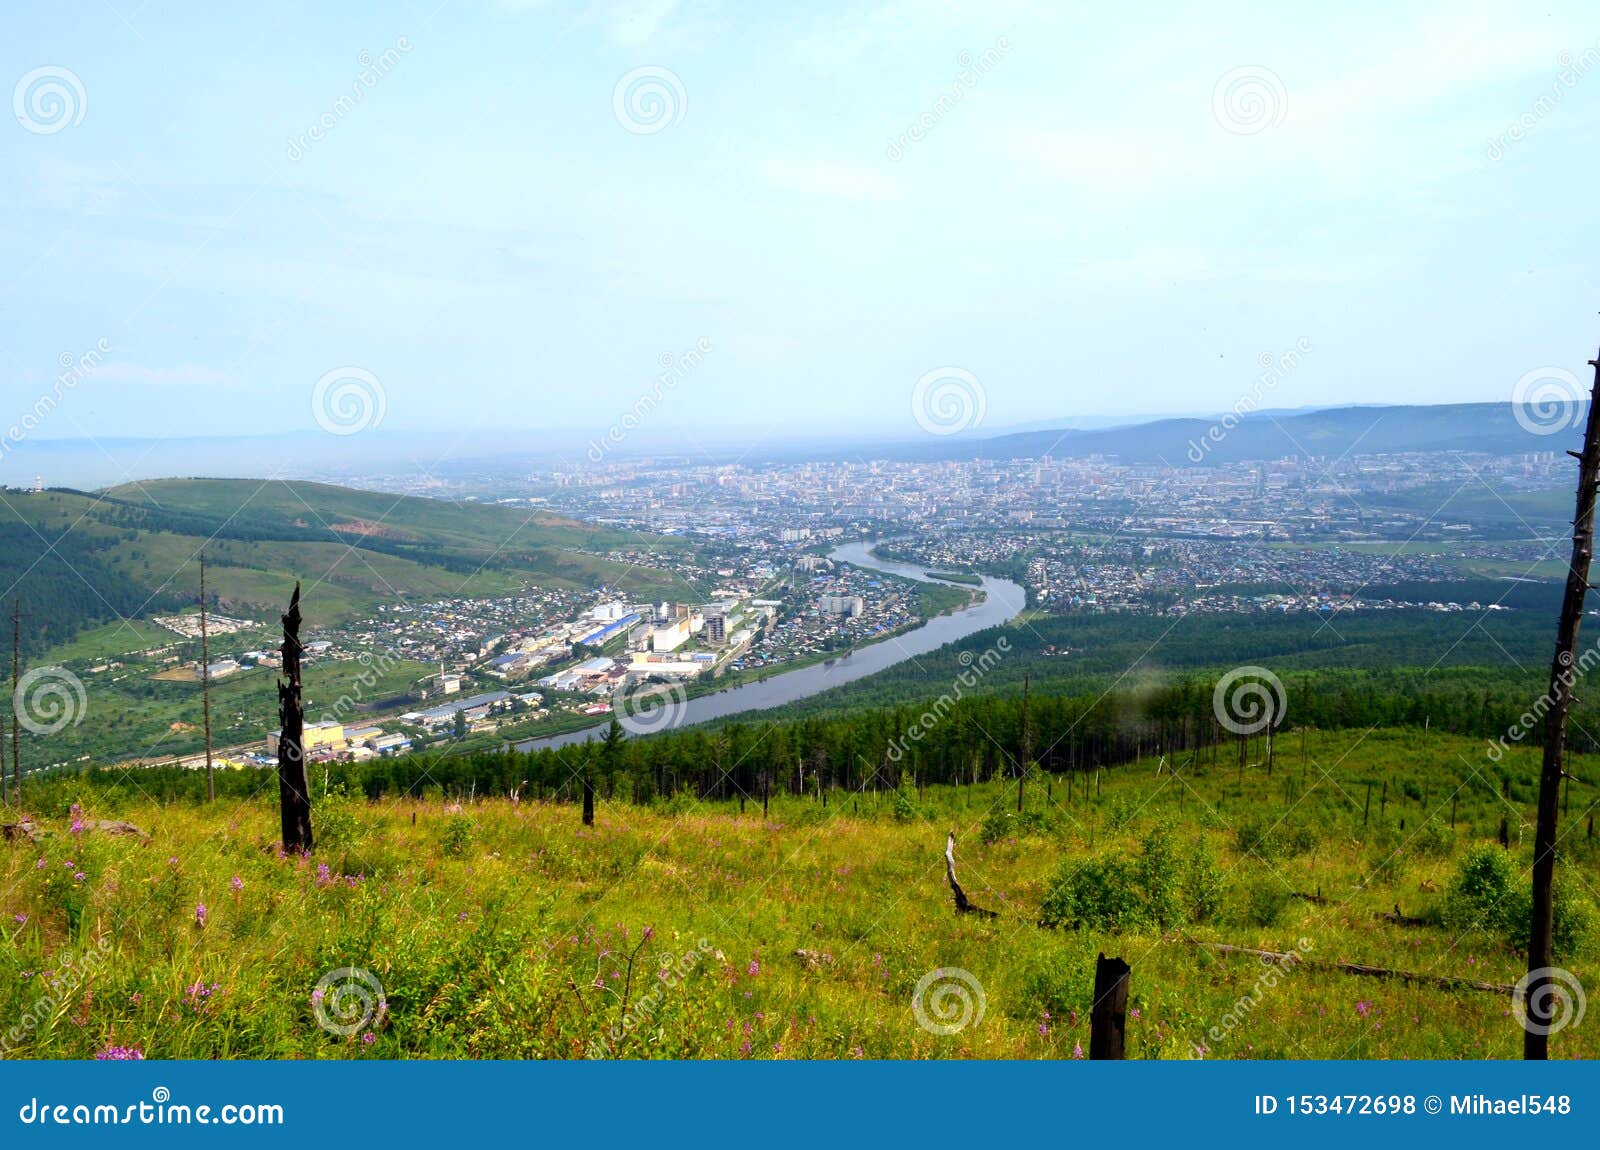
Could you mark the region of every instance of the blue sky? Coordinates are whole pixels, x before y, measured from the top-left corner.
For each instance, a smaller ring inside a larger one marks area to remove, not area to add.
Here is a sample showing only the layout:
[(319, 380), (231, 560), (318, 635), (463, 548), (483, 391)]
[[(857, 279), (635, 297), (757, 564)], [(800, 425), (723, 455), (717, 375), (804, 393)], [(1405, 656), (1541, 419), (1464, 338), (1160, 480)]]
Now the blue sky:
[[(1008, 2), (793, 5), (494, 3), (208, 5), (95, 1), (9, 7), (0, 47), (0, 91), (22, 100), (29, 73), (67, 70), (65, 120), (25, 106), (0, 135), (0, 424), (33, 407), (67, 360), (110, 348), (25, 438), (321, 433), (311, 396), (327, 372), (356, 367), (379, 382), (384, 430), (605, 430), (652, 389), (662, 355), (711, 348), (649, 412), (650, 430), (919, 433), (910, 398), (925, 372), (959, 367), (983, 390), (983, 430), (1069, 415), (1220, 411), (1254, 388), (1260, 355), (1311, 348), (1270, 390), (1269, 405), (1504, 400), (1523, 373), (1554, 364), (1582, 373), (1598, 332), (1593, 179), (1600, 91), (1600, 13), (1590, 4), (1072, 6)], [(628, 131), (616, 109), (619, 79), (637, 68), (667, 70), (668, 115), (657, 131)], [(29, 472), (22, 440), (5, 461)], [(1227, 76), (1246, 103), (1229, 111)]]

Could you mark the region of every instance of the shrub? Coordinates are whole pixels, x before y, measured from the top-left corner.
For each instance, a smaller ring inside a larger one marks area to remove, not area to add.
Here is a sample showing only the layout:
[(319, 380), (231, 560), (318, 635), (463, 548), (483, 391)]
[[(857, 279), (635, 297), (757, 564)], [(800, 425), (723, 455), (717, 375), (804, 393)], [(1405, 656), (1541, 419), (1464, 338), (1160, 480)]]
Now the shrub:
[(446, 855), (460, 856), (465, 854), (471, 843), (473, 836), (473, 823), (465, 814), (457, 814), (449, 817), (445, 822), (441, 838), (441, 848)]
[(340, 785), (313, 801), (312, 822), (315, 843), (319, 847), (350, 847), (359, 840), (365, 829), (358, 813), (358, 803), (346, 794)]
[(1406, 848), (1412, 854), (1420, 858), (1444, 858), (1453, 853), (1455, 838), (1454, 832), (1440, 822), (1430, 820), (1422, 825), (1412, 837)]
[(1045, 833), (1051, 828), (1048, 817), (1040, 811), (1030, 809), (1019, 813), (1003, 805), (991, 809), (985, 816), (980, 833), (984, 842), (991, 843), (1022, 835)]
[(1303, 855), (1315, 849), (1319, 842), (1318, 834), (1309, 827), (1286, 827), (1279, 822), (1262, 817), (1254, 817), (1240, 825), (1235, 832), (1236, 845), (1240, 852), (1265, 860)]
[(1041, 908), (1041, 924), (1047, 927), (1090, 928), (1116, 932), (1148, 926), (1151, 920), (1139, 887), (1137, 866), (1106, 855), (1078, 865), (1064, 864), (1052, 883), (1052, 888)]
[(914, 787), (908, 776), (902, 774), (893, 799), (893, 813), (897, 821), (906, 822), (913, 821), (919, 818), (920, 814), (913, 797)]
[(1270, 879), (1265, 881), (1254, 883), (1245, 888), (1241, 907), (1243, 922), (1248, 925), (1266, 927), (1274, 925), (1281, 916), (1291, 896), (1276, 879)]
[(1190, 921), (1201, 923), (1212, 920), (1220, 911), (1226, 887), (1225, 877), (1214, 852), (1210, 851), (1202, 841), (1196, 841), (1184, 861), (1180, 883), (1180, 895), (1186, 916)]
[(1477, 931), (1508, 942), (1519, 928), (1525, 935), (1529, 916), (1531, 891), (1522, 887), (1517, 869), (1508, 852), (1494, 845), (1480, 845), (1472, 850), (1459, 864), (1441, 909), (1441, 920), (1447, 928), (1458, 934)]
[(1068, 862), (1059, 869), (1041, 909), (1041, 923), (1048, 927), (1091, 928), (1118, 932), (1155, 926), (1165, 928), (1213, 914), (1221, 888), (1221, 872), (1198, 844), (1187, 860), (1180, 857), (1171, 828), (1160, 824), (1145, 835), (1138, 857), (1132, 861), (1105, 855), (1081, 864)]

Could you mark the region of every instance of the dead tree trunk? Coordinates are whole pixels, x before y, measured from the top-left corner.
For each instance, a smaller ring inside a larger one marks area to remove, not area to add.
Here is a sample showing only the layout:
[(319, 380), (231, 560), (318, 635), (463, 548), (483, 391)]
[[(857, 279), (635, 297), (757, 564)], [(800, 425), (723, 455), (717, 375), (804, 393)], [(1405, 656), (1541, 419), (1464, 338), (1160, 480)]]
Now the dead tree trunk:
[(205, 583), (205, 560), (203, 549), (199, 555), (200, 617), (200, 630), (202, 646), (201, 665), (206, 781), (208, 802), (214, 802), (216, 796), (214, 779), (211, 716), (209, 689), (209, 663), (208, 622)]
[(995, 912), (978, 907), (970, 902), (956, 879), (954, 856), (955, 836), (952, 829), (947, 835), (947, 846), (945, 854), (948, 882), (953, 894), (957, 913), (975, 914), (983, 918), (996, 918)]
[(1579, 464), (1572, 546), (1548, 694), (1552, 705), (1546, 714), (1533, 863), (1533, 893), (1528, 954), (1529, 983), (1527, 988), (1524, 1045), (1524, 1059), (1539, 1060), (1548, 1058), (1548, 1034), (1552, 1024), (1555, 996), (1549, 992), (1552, 955), (1553, 887), (1565, 730), (1575, 676), (1574, 661), (1591, 564), (1596, 493), (1600, 486), (1600, 358), (1588, 362), (1595, 370), (1582, 450), (1576, 454)]
[(1120, 1060), (1124, 1058), (1126, 1008), (1129, 992), (1130, 966), (1120, 958), (1108, 958), (1101, 952), (1097, 958), (1091, 1017), (1091, 1037), (1089, 1054), (1090, 1060)]
[(586, 769), (583, 778), (583, 788), (582, 799), (583, 803), (582, 816), (582, 825), (592, 827), (594, 823), (595, 801), (595, 793), (591, 771)]
[(282, 846), (284, 850), (309, 852), (313, 845), (308, 781), (303, 748), (304, 715), (301, 674), (301, 658), (303, 649), (299, 635), (302, 618), (300, 610), (300, 585), (296, 583), (288, 612), (282, 616), (283, 631), (282, 668), (284, 679), (278, 683), (280, 727), (278, 746)]

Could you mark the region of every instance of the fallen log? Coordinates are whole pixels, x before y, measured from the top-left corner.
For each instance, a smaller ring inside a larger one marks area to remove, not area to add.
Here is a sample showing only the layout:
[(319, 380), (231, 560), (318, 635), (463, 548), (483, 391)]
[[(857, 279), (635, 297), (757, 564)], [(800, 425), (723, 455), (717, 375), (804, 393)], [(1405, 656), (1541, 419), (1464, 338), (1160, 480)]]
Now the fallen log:
[(1437, 986), (1443, 989), (1469, 989), (1511, 996), (1516, 988), (1509, 984), (1495, 984), (1453, 976), (1411, 972), (1350, 962), (1307, 959), (1295, 952), (1276, 952), (1220, 943), (1206, 942), (1185, 938), (1189, 945), (1212, 950), (1224, 955), (1244, 955), (1277, 963), (1318, 970), (1331, 971), (1371, 977), (1386, 978)]
[(996, 918), (996, 912), (981, 908), (971, 903), (960, 886), (956, 877), (954, 856), (955, 836), (953, 830), (948, 832), (945, 858), (947, 865), (947, 878), (953, 894), (957, 913), (974, 914), (983, 918)]
[(1400, 905), (1396, 903), (1392, 912), (1387, 912), (1381, 915), (1382, 920), (1401, 926), (1422, 926), (1427, 925), (1427, 920), (1421, 917), (1405, 915), (1401, 910)]

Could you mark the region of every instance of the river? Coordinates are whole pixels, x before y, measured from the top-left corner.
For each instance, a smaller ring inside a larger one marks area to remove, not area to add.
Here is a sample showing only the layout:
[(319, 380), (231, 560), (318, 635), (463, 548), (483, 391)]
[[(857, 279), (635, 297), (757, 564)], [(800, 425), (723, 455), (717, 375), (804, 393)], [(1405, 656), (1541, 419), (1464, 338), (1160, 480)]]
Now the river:
[[(936, 617), (908, 632), (866, 645), (830, 664), (820, 663), (772, 674), (767, 678), (687, 700), (675, 728), (738, 714), (777, 707), (854, 681), (1016, 617), (1026, 604), (1024, 588), (1008, 580), (982, 576), (983, 598), (965, 609)], [(930, 582), (921, 567), (879, 558), (871, 553), (877, 542), (856, 542), (837, 547), (828, 557), (864, 569), (872, 569), (921, 582)], [(603, 725), (516, 743), (518, 750), (548, 749), (585, 741), (594, 738)]]

